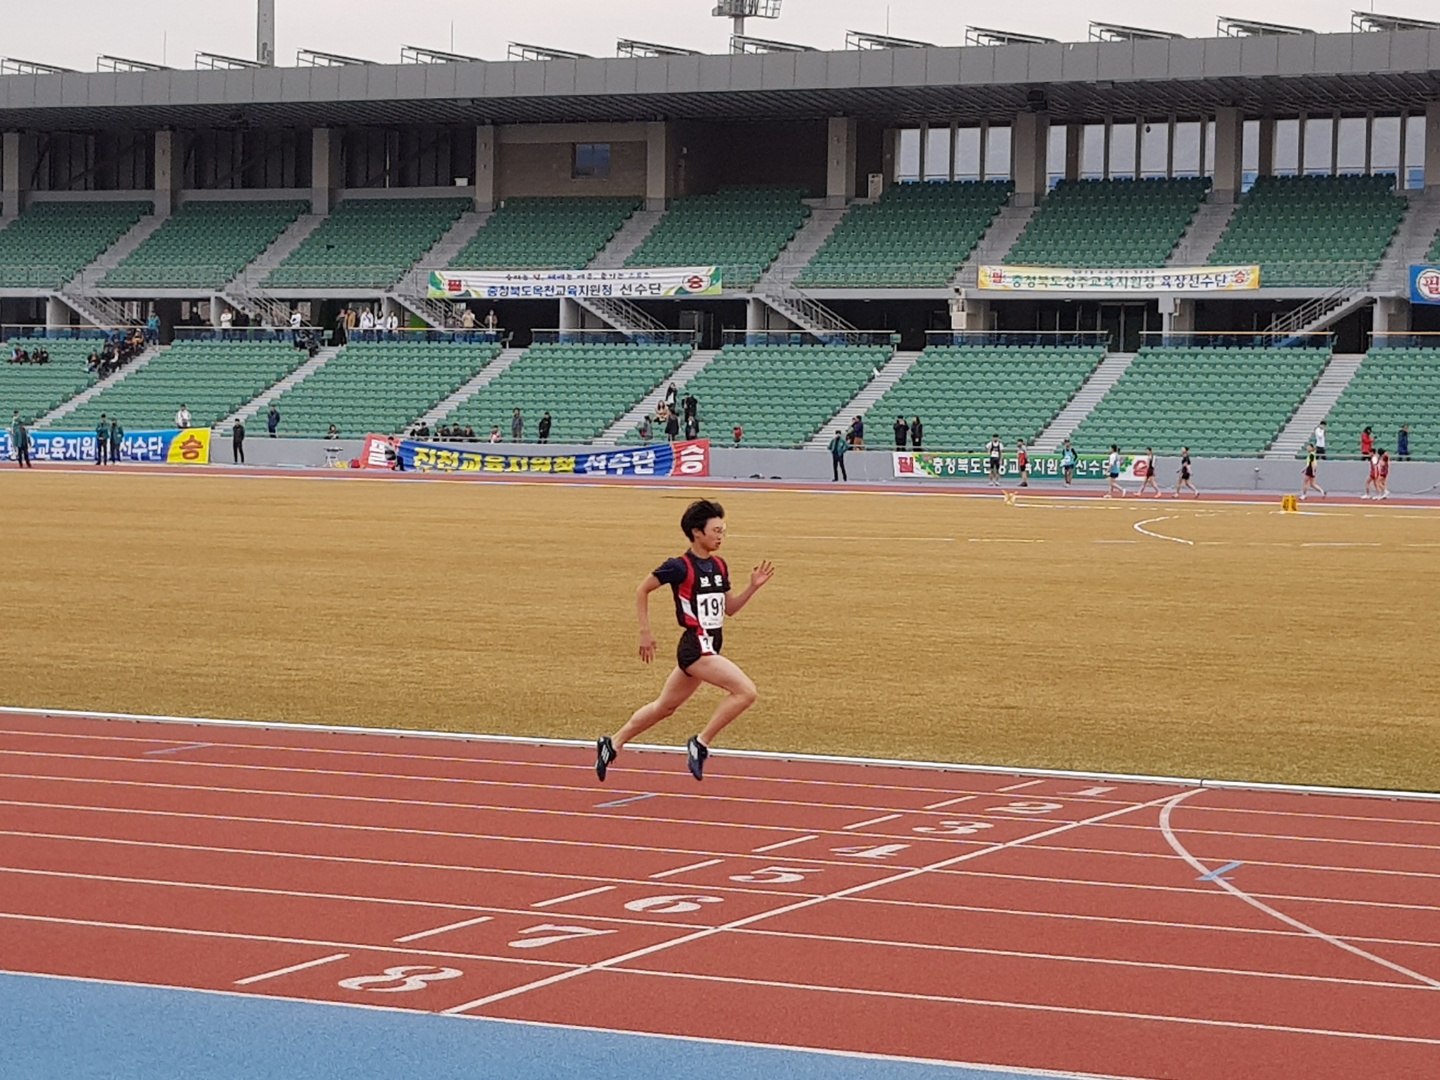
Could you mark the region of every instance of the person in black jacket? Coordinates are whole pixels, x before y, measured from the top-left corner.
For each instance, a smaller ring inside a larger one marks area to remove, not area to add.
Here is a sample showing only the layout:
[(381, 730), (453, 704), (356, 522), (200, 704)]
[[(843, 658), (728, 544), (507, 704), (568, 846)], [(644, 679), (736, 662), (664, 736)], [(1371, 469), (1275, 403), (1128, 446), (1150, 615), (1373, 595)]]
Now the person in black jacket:
[(920, 417), (914, 416), (910, 427), (911, 441), (911, 450), (918, 452), (922, 449), (923, 431), (923, 427)]
[(896, 451), (904, 451), (906, 447), (906, 443), (909, 432), (909, 427), (903, 416), (897, 416), (894, 425), (895, 447)]
[(551, 414), (547, 411), (543, 415), (539, 422), (537, 431), (539, 443), (547, 443), (549, 438), (552, 425), (552, 421)]

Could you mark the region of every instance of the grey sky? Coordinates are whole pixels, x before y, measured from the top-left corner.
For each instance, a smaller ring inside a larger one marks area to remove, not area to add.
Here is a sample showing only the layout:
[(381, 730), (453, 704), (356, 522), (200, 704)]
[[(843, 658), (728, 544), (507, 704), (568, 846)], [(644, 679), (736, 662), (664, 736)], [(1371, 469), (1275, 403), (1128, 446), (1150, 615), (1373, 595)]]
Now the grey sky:
[[(503, 59), (507, 41), (519, 40), (601, 56), (613, 55), (617, 37), (630, 37), (716, 52), (726, 49), (728, 24), (709, 15), (714, 0), (539, 0), (533, 3), (398, 4), (391, 0), (278, 0), (278, 55), (283, 65), (293, 64), (296, 48), (308, 47), (394, 63), (404, 43), (448, 50), (453, 29), (455, 51), (490, 59)], [(750, 33), (827, 48), (842, 48), (846, 29), (885, 33), (887, 17), (892, 35), (960, 45), (967, 22), (1069, 40), (1084, 40), (1089, 18), (1168, 30), (1194, 37), (1213, 36), (1216, 17), (1223, 14), (1303, 26), (1324, 32), (1348, 31), (1352, 8), (1370, 8), (1369, 0), (1197, 0), (1186, 6), (1161, 6), (1150, 0), (1037, 0), (993, 13), (987, 5), (940, 0), (785, 0), (781, 20), (751, 22)], [(254, 0), (215, 4), (183, 0), (70, 0), (60, 9), (37, 3), (10, 3), (0, 35), (0, 54), (92, 71), (101, 52), (189, 68), (197, 49), (250, 57), (254, 49)], [(1434, 0), (1377, 0), (1381, 12), (1440, 20)]]

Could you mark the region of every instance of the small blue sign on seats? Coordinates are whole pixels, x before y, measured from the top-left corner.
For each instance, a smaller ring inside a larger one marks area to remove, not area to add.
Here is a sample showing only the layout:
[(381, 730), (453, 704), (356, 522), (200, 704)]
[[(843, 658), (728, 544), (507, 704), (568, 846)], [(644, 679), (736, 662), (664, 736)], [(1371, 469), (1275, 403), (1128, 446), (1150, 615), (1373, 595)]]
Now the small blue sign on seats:
[(1436, 305), (1440, 303), (1440, 266), (1432, 265), (1412, 265), (1410, 269), (1410, 297), (1412, 303)]

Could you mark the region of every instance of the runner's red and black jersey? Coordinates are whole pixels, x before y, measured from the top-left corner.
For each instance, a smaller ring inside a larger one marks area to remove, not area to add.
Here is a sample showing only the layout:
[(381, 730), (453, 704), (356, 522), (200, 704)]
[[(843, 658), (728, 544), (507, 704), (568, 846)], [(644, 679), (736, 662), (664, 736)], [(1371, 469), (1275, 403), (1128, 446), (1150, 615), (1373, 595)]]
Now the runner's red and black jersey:
[(731, 588), (727, 565), (718, 555), (703, 560), (687, 552), (678, 557), (669, 559), (654, 571), (654, 576), (663, 584), (671, 586), (675, 601), (677, 621), (686, 630), (715, 633), (723, 627), (725, 608), (724, 596)]

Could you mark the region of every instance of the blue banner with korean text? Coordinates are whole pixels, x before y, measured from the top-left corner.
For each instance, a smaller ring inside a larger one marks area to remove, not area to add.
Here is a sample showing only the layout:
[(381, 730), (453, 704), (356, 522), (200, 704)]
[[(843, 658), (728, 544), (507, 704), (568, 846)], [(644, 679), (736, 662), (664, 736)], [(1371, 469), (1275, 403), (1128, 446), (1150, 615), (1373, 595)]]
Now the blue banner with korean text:
[[(119, 462), (158, 462), (176, 464), (209, 464), (211, 432), (205, 428), (128, 432), (121, 438)], [(93, 431), (86, 432), (41, 430), (30, 429), (29, 434), (30, 457), (33, 461), (66, 462), (93, 462), (96, 458), (97, 434)], [(16, 456), (12, 445), (11, 432), (7, 427), (0, 435), (0, 460), (14, 460)]]
[(401, 439), (396, 448), (396, 455), (406, 471), (467, 473), (493, 476), (526, 474), (561, 475), (580, 477), (632, 477), (637, 478), (700, 477), (709, 476), (709, 440), (698, 440), (570, 454), (554, 454), (458, 448)]

